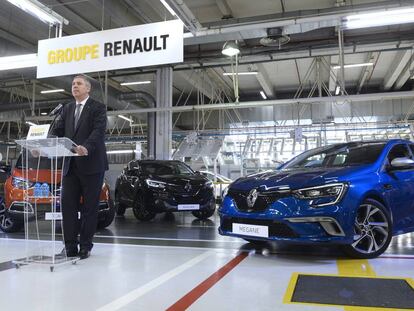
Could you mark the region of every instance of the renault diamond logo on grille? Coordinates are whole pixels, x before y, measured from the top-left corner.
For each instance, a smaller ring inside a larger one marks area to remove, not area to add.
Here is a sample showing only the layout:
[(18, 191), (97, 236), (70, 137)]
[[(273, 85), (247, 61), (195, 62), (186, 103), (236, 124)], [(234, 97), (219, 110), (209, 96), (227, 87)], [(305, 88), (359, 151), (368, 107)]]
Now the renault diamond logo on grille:
[(192, 189), (192, 187), (189, 181), (184, 187), (184, 189), (188, 192), (190, 192)]
[(256, 189), (252, 189), (249, 193), (246, 199), (248, 207), (251, 208), (253, 207), (257, 199), (258, 195), (258, 193)]

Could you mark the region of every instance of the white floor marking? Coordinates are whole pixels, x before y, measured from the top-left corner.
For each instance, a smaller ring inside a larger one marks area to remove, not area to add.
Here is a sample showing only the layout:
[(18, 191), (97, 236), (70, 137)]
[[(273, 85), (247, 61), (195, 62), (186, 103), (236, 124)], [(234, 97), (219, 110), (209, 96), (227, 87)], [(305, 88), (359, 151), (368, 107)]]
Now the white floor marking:
[(197, 264), (215, 253), (211, 251), (208, 251), (192, 259), (172, 270), (166, 273), (144, 285), (136, 289), (117, 299), (106, 305), (99, 308), (95, 311), (113, 311), (118, 310), (134, 301), (140, 297), (144, 295), (150, 291), (166, 282), (177, 275)]

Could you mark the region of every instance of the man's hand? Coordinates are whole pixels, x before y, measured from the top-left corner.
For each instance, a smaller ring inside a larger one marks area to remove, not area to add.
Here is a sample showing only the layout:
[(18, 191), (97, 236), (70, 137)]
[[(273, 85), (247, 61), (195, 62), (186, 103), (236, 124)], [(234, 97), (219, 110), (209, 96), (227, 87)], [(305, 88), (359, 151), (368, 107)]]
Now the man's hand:
[(78, 155), (82, 156), (86, 156), (88, 155), (88, 151), (84, 146), (78, 145), (78, 146), (74, 148), (74, 150)]

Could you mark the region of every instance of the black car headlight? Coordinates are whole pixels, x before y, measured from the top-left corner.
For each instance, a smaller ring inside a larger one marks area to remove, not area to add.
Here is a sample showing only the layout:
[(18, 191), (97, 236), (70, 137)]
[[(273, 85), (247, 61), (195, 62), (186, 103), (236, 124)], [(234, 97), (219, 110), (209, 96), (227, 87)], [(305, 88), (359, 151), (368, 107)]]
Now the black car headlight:
[(336, 183), (334, 184), (330, 184), (326, 185), (307, 188), (300, 189), (293, 191), (294, 196), (300, 199), (305, 200), (310, 200), (310, 205), (317, 207), (321, 207), (338, 203), (342, 198), (347, 187), (346, 183)]
[(13, 187), (20, 189), (27, 189), (33, 187), (34, 183), (27, 180), (26, 179), (17, 177), (13, 177), (12, 179), (12, 183)]
[(146, 184), (150, 187), (162, 189), (166, 188), (166, 183), (164, 182), (148, 179), (146, 179)]

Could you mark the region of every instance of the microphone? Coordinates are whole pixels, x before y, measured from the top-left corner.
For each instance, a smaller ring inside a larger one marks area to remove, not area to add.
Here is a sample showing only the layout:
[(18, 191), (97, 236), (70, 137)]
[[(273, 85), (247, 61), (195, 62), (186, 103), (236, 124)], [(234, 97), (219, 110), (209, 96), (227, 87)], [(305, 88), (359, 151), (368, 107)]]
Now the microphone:
[(64, 106), (64, 104), (60, 103), (62, 104), (60, 104), (53, 109), (49, 114), (49, 116), (53, 116), (61, 112), (61, 111)]

